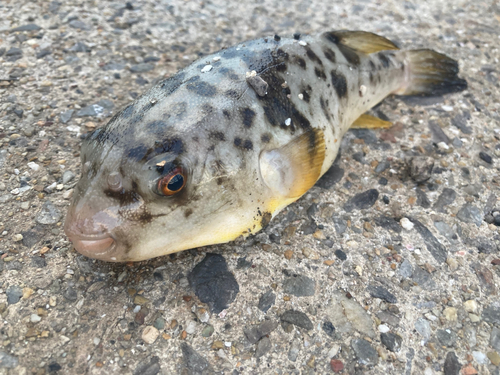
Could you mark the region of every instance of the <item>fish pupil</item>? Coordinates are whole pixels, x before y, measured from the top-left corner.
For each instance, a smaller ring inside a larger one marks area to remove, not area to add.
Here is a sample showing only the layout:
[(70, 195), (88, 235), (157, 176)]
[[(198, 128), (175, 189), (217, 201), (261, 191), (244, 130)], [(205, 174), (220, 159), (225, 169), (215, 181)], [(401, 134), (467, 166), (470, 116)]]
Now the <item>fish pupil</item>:
[(181, 173), (177, 174), (170, 179), (168, 184), (167, 187), (170, 190), (175, 192), (176, 191), (182, 188), (184, 184), (184, 178)]

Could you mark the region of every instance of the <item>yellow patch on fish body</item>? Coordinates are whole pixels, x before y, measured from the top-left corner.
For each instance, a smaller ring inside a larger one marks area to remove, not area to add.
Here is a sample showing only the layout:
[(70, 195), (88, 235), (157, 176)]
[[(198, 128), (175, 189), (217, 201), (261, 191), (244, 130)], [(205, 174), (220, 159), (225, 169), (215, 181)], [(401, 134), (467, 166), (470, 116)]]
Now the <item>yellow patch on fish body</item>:
[[(445, 56), (429, 50), (401, 51), (390, 41), (375, 34), (358, 31), (335, 31), (314, 36), (272, 37), (250, 41), (206, 57), (158, 84), (114, 116), (106, 126), (89, 134), (82, 145), (82, 175), (76, 187), (64, 228), (77, 250), (86, 256), (109, 261), (138, 261), (187, 249), (227, 242), (256, 233), (268, 224), (283, 208), (300, 198), (331, 166), (337, 155), (341, 138), (351, 125), (375, 128), (391, 124), (362, 114), (391, 93), (408, 94), (441, 94), (463, 90), (467, 82), (457, 77), (457, 63)], [(205, 61), (212, 61), (209, 69)]]

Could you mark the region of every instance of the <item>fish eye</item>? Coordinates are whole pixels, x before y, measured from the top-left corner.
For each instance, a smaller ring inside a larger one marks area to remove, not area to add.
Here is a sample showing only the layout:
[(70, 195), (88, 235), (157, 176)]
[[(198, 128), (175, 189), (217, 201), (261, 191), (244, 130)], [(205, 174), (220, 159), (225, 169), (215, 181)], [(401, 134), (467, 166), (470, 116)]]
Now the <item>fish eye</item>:
[(161, 195), (167, 196), (171, 196), (181, 191), (184, 187), (186, 183), (186, 176), (184, 170), (180, 167), (176, 167), (158, 181), (157, 188), (157, 192)]

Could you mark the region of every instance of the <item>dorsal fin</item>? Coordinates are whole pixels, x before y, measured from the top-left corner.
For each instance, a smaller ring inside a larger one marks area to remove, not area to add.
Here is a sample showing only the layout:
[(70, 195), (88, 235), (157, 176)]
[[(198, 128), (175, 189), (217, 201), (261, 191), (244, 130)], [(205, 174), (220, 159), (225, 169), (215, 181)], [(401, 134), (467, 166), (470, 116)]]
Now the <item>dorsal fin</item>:
[(336, 44), (341, 44), (361, 53), (369, 54), (386, 50), (398, 50), (399, 48), (391, 41), (386, 38), (370, 32), (360, 31), (349, 31), (342, 30), (338, 31), (327, 32), (323, 34), (328, 40)]
[(297, 198), (302, 195), (314, 185), (319, 178), (325, 157), (325, 142), (323, 132), (318, 129), (311, 129), (287, 144), (279, 148), (262, 152), (259, 159), (260, 171), (265, 183), (273, 192), (276, 199)]

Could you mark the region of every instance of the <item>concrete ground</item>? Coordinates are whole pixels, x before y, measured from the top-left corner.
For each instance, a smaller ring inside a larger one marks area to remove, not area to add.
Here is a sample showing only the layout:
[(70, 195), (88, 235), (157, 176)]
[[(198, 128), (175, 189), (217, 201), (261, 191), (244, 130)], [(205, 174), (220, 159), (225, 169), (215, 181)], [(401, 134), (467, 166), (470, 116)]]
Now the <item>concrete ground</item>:
[[(51, 1), (2, 0), (0, 10), (0, 374), (300, 374), (327, 373), (376, 374), (499, 374), (500, 344), (499, 163), (500, 149), (499, 82), (500, 4), (496, 1), (286, 1), (231, 2), (225, 1)], [(431, 99), (390, 97), (374, 112), (396, 124), (388, 131), (350, 131), (344, 139), (341, 158), (326, 178), (272, 221), (264, 232), (242, 243), (207, 247), (135, 264), (110, 264), (81, 257), (72, 248), (61, 228), (73, 189), (80, 173), (79, 152), (82, 134), (104, 125), (110, 117), (159, 79), (175, 73), (199, 57), (245, 40), (274, 34), (313, 33), (336, 29), (360, 29), (385, 35), (404, 48), (432, 48), (456, 59), (470, 89), (461, 93)], [(191, 271), (208, 253), (220, 254), (237, 282), (232, 284), (235, 300), (219, 313), (200, 301), (193, 289)], [(366, 208), (350, 210), (347, 203), (368, 200)], [(419, 163), (433, 172), (426, 176), (410, 167)]]

